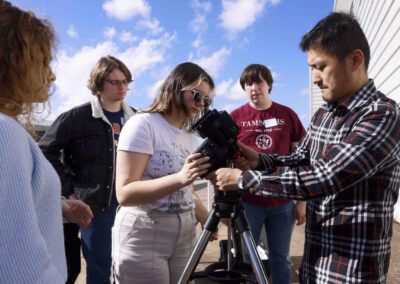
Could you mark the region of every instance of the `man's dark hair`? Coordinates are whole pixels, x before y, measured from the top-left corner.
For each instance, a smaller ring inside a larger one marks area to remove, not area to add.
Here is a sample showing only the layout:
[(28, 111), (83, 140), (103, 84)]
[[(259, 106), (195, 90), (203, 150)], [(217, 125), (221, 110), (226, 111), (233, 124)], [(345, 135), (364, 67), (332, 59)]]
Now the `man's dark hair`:
[(304, 35), (300, 43), (300, 48), (304, 51), (308, 51), (312, 49), (320, 49), (328, 54), (334, 55), (341, 61), (354, 50), (359, 49), (363, 52), (365, 68), (367, 71), (370, 58), (370, 50), (368, 42), (362, 29), (355, 17), (351, 15), (343, 13), (334, 12), (329, 15), (317, 23), (314, 28)]
[(245, 84), (251, 85), (253, 82), (260, 83), (261, 81), (260, 76), (264, 79), (269, 86), (269, 92), (271, 92), (272, 88), (273, 80), (272, 75), (270, 71), (266, 66), (259, 64), (249, 64), (243, 71), (240, 77), (240, 83), (243, 90), (245, 89)]

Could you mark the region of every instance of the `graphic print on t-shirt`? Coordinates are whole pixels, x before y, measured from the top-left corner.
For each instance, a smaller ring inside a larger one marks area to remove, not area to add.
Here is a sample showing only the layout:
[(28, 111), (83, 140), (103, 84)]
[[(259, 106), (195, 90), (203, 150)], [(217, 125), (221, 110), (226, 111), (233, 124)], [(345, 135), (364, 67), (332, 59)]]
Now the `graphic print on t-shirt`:
[(123, 111), (121, 107), (121, 110), (117, 112), (110, 112), (103, 109), (103, 111), (105, 115), (109, 121), (111, 123), (113, 132), (115, 149), (117, 149), (119, 137), (121, 130), (124, 124), (124, 122)]
[[(154, 178), (158, 178), (179, 172), (184, 165), (187, 156), (190, 155), (190, 151), (179, 144), (173, 143), (171, 145), (174, 151), (159, 151), (154, 153), (149, 161), (150, 167), (148, 167), (150, 175)], [(176, 191), (168, 196), (167, 203), (162, 205), (162, 207), (171, 212), (175, 212), (182, 208), (189, 207), (192, 201), (192, 192), (186, 188)]]
[(273, 141), (271, 137), (269, 135), (265, 134), (261, 134), (256, 138), (255, 143), (259, 149), (266, 150), (272, 147)]

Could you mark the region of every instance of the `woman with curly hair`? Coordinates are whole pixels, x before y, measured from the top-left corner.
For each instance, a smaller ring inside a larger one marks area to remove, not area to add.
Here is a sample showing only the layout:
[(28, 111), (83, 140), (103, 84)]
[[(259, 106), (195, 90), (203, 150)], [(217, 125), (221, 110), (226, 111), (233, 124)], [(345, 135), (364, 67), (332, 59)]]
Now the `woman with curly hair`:
[[(63, 241), (61, 208), (60, 203), (60, 182), (56, 172), (43, 155), (31, 136), (33, 132), (32, 121), (34, 112), (40, 110), (48, 100), (50, 87), (55, 78), (50, 66), (54, 49), (55, 36), (50, 22), (38, 18), (31, 12), (23, 11), (5, 1), (0, 1), (0, 143), (0, 241), (0, 283), (66, 283), (66, 268)], [(25, 124), (30, 134), (20, 124)]]

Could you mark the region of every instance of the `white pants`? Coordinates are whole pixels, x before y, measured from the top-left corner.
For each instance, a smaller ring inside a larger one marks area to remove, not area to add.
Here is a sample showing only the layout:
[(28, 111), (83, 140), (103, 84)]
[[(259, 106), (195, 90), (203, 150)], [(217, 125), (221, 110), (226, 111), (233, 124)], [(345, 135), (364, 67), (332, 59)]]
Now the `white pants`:
[(194, 247), (196, 235), (195, 227), (196, 221), (193, 210), (180, 213), (148, 212), (142, 211), (135, 207), (121, 207), (117, 213), (112, 233), (112, 254), (116, 283), (121, 284), (126, 283), (133, 284), (138, 283), (149, 284), (176, 284), (180, 277)]

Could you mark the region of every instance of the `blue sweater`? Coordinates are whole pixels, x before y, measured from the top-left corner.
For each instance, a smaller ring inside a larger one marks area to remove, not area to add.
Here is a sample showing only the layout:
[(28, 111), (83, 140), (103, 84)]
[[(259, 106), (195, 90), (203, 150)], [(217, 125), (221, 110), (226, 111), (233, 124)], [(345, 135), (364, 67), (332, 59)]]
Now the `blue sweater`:
[(0, 113), (0, 283), (61, 283), (66, 283), (66, 268), (62, 228), (62, 222), (60, 201), (61, 187), (59, 179), (54, 169), (43, 155), (30, 135), (13, 119)]

